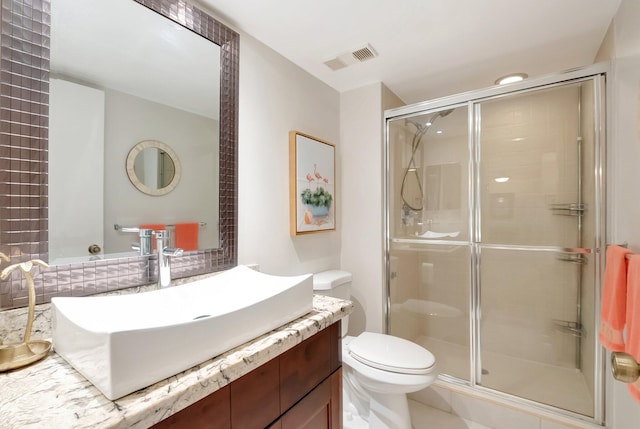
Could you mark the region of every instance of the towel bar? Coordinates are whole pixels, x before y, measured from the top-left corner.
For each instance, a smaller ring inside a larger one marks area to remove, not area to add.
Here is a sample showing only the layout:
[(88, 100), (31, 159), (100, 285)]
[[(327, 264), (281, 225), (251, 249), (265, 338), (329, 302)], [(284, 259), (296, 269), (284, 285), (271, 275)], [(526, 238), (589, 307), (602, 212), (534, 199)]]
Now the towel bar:
[[(114, 228), (116, 231), (127, 232), (137, 232), (139, 231), (139, 227), (126, 227), (118, 224), (114, 224)], [(199, 222), (199, 227), (204, 227), (208, 224), (205, 222)], [(171, 227), (175, 227), (175, 224), (167, 224), (164, 226)]]

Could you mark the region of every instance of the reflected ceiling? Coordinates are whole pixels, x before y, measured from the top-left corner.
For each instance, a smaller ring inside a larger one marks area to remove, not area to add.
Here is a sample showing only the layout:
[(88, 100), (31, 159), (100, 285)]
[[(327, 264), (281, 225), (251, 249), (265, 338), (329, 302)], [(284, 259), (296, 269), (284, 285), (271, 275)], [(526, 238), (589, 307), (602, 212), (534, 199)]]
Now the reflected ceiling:
[[(138, 13), (141, 6), (132, 2), (117, 2), (106, 0), (92, 1), (91, 8), (76, 8), (77, 0), (53, 0), (52, 7), (51, 70), (53, 75), (73, 76), (89, 83), (98, 82), (102, 86), (215, 119), (219, 118), (219, 103), (211, 103), (210, 99), (219, 99), (219, 81), (220, 57), (211, 54), (211, 42), (203, 37), (196, 37), (177, 24), (155, 13)], [(149, 29), (163, 27), (164, 34), (154, 31), (140, 32), (140, 28)], [(121, 45), (130, 47), (130, 52), (122, 52)], [(118, 31), (113, 31), (113, 22), (118, 22)], [(78, 37), (79, 34), (90, 34), (92, 37)], [(202, 94), (210, 94), (215, 97), (202, 97)], [(191, 46), (188, 51), (183, 46)], [(146, 52), (143, 57), (138, 52)], [(162, 50), (156, 48), (161, 44)]]

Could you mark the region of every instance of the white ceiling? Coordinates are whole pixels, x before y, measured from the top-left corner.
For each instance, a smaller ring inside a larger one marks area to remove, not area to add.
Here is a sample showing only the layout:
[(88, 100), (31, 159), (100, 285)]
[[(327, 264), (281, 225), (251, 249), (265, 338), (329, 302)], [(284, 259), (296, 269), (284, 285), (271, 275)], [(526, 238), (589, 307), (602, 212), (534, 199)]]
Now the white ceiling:
[[(222, 20), (261, 41), (322, 81), (341, 92), (376, 82), (383, 82), (407, 104), (493, 85), (497, 77), (513, 72), (524, 72), (533, 77), (591, 64), (621, 0), (322, 0), (198, 0)], [(335, 71), (324, 65), (325, 61), (368, 44), (377, 51), (379, 57)]]

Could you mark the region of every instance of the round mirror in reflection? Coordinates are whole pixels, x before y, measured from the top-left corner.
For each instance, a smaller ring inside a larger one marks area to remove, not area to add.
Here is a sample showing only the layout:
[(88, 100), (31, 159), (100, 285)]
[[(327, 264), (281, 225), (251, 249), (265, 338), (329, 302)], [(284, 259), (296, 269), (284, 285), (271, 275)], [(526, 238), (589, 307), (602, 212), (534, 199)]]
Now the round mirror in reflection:
[(153, 140), (146, 140), (138, 143), (131, 149), (127, 157), (126, 164), (127, 174), (131, 182), (137, 189), (146, 194), (156, 196), (164, 195), (173, 190), (177, 185), (180, 179), (181, 173), (181, 166), (177, 156), (170, 146), (164, 143)]

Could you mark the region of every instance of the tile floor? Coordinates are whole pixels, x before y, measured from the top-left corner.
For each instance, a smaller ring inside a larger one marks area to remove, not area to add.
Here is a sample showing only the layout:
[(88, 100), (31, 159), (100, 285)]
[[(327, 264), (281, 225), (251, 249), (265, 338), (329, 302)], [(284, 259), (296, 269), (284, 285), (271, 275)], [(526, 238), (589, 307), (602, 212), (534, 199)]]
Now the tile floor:
[[(523, 414), (507, 408), (493, 407), (491, 412), (484, 409), (475, 409), (472, 403), (473, 399), (466, 403), (461, 404), (464, 409), (457, 410), (465, 414), (467, 418), (462, 417), (454, 413), (449, 413), (426, 405), (409, 398), (409, 404), (413, 429), (511, 429), (515, 428), (522, 429), (599, 429), (603, 427), (586, 423), (575, 422), (565, 424), (541, 419), (532, 415)], [(345, 416), (343, 423), (343, 429), (369, 429), (368, 423), (362, 419)], [(473, 421), (467, 417), (475, 410), (479, 413), (479, 417), (488, 422), (492, 422), (489, 426)]]
[[(413, 429), (492, 429), (488, 427), (462, 418), (452, 414), (422, 404), (416, 401), (410, 399), (409, 404)], [(344, 415), (343, 429), (370, 429), (367, 422), (357, 417), (353, 417)]]

